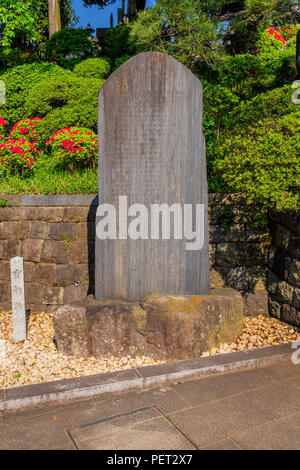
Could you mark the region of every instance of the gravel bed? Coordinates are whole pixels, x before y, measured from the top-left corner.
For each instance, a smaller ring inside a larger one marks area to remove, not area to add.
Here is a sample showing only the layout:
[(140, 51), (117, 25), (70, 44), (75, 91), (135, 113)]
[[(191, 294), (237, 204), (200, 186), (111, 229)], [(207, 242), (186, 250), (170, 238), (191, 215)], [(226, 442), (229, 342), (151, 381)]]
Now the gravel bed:
[[(88, 358), (68, 357), (58, 352), (53, 341), (54, 331), (52, 323), (53, 314), (43, 313), (32, 313), (29, 320), (27, 340), (21, 343), (15, 344), (12, 340), (12, 317), (11, 312), (0, 312), (0, 388), (4, 388), (63, 379), (102, 373), (161, 363), (163, 361), (156, 361), (149, 357), (143, 356), (130, 357)], [(300, 340), (300, 333), (293, 328), (275, 319), (259, 315), (255, 317), (245, 317), (244, 330), (235, 343), (211, 350), (201, 354), (204, 356), (274, 345), (294, 341)]]

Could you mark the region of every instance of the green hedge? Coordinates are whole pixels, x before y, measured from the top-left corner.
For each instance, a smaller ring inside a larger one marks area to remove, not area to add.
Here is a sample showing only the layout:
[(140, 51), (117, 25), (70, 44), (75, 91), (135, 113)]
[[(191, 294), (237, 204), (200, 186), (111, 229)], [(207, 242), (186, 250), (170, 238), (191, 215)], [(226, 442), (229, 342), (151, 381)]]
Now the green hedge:
[(86, 60), (85, 60), (75, 66), (74, 71), (75, 74), (86, 78), (94, 78), (103, 79), (107, 78), (110, 73), (111, 67), (110, 60), (103, 58), (91, 58)]

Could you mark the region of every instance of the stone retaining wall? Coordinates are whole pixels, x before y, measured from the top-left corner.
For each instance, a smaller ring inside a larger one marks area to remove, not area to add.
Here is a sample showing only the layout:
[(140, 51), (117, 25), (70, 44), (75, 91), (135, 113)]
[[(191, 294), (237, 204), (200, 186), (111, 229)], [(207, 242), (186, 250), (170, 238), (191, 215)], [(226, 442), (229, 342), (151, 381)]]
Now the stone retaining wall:
[(295, 326), (300, 326), (300, 213), (291, 213), (283, 215), (271, 215), (270, 226), (272, 237), (272, 244), (270, 249), (269, 262), (269, 268), (267, 280), (267, 287), (269, 294), (269, 311), (271, 315)]
[[(25, 266), (25, 283), (27, 308), (36, 311), (55, 311), (61, 304), (84, 300), (85, 296), (94, 292), (94, 269), (95, 215), (97, 204), (97, 197), (91, 196), (4, 196), (8, 202), (8, 207), (0, 207), (0, 310), (11, 309), (9, 260), (14, 256), (23, 256)], [(266, 310), (266, 296), (265, 283), (269, 244), (269, 233), (264, 229), (254, 228), (252, 220), (254, 209), (246, 205), (240, 195), (227, 195), (211, 194), (209, 198), (211, 288), (232, 287), (242, 291), (245, 295), (249, 309), (257, 309)]]

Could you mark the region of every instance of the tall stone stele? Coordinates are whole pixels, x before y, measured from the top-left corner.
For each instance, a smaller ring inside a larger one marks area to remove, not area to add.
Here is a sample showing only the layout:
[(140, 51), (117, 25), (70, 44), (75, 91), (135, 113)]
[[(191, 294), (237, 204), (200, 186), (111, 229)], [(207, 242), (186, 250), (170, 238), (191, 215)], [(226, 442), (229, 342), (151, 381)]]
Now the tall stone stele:
[[(210, 295), (207, 205), (208, 201), (205, 142), (202, 130), (203, 100), (202, 85), (198, 78), (174, 58), (158, 52), (146, 52), (136, 56), (125, 63), (109, 77), (99, 92), (99, 205), (110, 204), (116, 208), (116, 239), (96, 239), (95, 282), (97, 300), (117, 299), (138, 300), (148, 293), (185, 294), (195, 294)], [(201, 249), (186, 250), (187, 243), (192, 242), (183, 235), (182, 239), (174, 239), (174, 229), (178, 228), (178, 221), (172, 211), (170, 220), (176, 220), (176, 228), (171, 224), (170, 239), (164, 239), (160, 231), (159, 239), (151, 238), (151, 221), (149, 216), (148, 239), (131, 239), (126, 229), (140, 213), (134, 207), (128, 217), (123, 210), (119, 219), (119, 196), (123, 201), (127, 202), (128, 208), (133, 204), (145, 204), (151, 215), (151, 204), (180, 205), (184, 222), (185, 205), (193, 205), (193, 228), (196, 223), (196, 205), (202, 205), (202, 234), (204, 241)], [(96, 224), (103, 219), (102, 215), (96, 218)]]

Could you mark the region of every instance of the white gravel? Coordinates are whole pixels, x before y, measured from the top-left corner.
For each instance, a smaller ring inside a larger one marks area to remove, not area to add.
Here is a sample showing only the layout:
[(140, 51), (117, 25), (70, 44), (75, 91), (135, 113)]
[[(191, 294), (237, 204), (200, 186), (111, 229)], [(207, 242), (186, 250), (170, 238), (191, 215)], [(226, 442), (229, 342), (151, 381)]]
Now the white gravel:
[[(58, 353), (53, 341), (54, 332), (52, 324), (52, 314), (45, 313), (31, 314), (29, 323), (27, 340), (21, 343), (15, 344), (12, 340), (12, 316), (10, 312), (1, 312), (0, 317), (0, 388), (4, 388), (89, 375), (103, 373), (160, 363), (163, 361), (156, 361), (149, 357), (141, 356), (112, 357), (108, 359), (100, 358), (87, 358), (69, 357)], [(300, 334), (291, 327), (271, 318), (259, 316), (257, 317), (245, 317), (244, 331), (235, 343), (205, 352), (202, 356), (242, 350), (300, 340)]]

